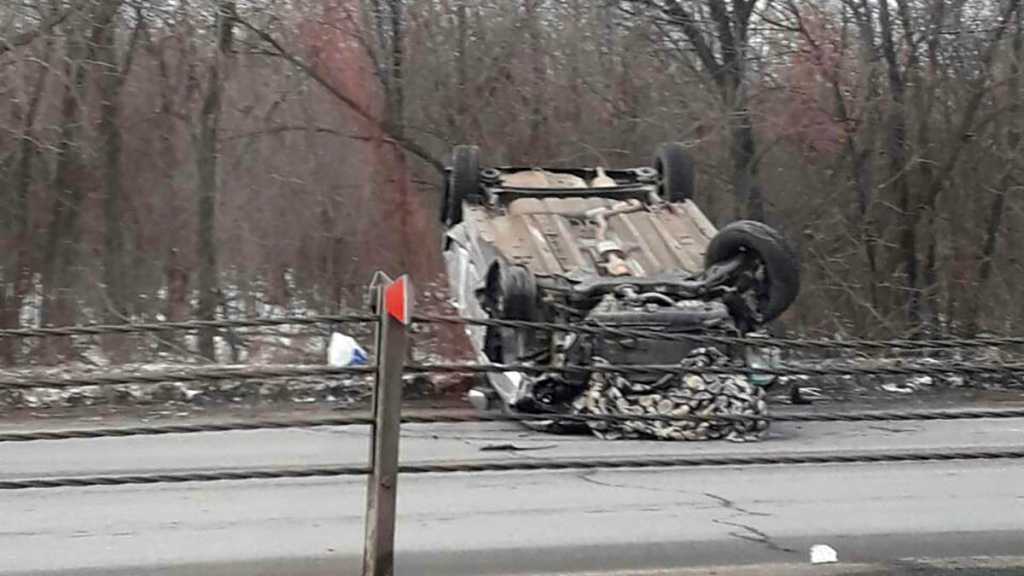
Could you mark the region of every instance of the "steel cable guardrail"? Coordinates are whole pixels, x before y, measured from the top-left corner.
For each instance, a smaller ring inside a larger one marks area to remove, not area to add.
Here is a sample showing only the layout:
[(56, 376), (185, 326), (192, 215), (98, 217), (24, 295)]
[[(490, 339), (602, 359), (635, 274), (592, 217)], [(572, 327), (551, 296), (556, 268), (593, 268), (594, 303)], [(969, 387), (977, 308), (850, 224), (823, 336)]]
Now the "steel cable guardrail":
[[(489, 327), (524, 328), (557, 332), (567, 332), (628, 338), (731, 345), (771, 346), (793, 348), (915, 351), (1024, 345), (1024, 337), (1008, 336), (982, 336), (970, 338), (869, 340), (865, 339), (831, 340), (799, 338), (741, 337), (705, 334), (672, 333), (613, 327), (607, 325), (569, 324), (493, 319), (471, 319), (458, 316), (432, 315), (418, 315), (413, 321), (422, 324), (456, 324)], [(250, 318), (139, 323), (74, 325), (55, 327), (0, 329), (0, 338), (36, 338), (60, 336), (90, 336), (110, 334), (157, 333), (176, 331), (191, 331), (209, 328), (245, 328), (342, 323), (373, 323), (378, 320), (373, 314), (349, 313), (337, 315), (318, 315), (271, 318)]]
[(0, 389), (61, 388), (88, 386), (122, 385), (129, 384), (157, 384), (169, 382), (191, 382), (237, 380), (250, 380), (339, 375), (362, 375), (373, 374), (376, 370), (376, 366), (342, 366), (338, 367), (314, 365), (249, 368), (203, 368), (184, 370), (169, 370), (138, 373), (118, 373), (57, 376), (24, 374), (14, 378), (0, 378)]
[[(517, 364), (480, 364), (464, 363), (442, 364), (412, 364), (405, 368), (407, 373), (485, 374), (506, 372), (587, 374), (597, 372), (609, 372), (630, 375), (682, 375), (686, 374), (705, 375), (837, 376), (846, 375), (888, 376), (929, 375), (963, 375), (1024, 374), (1024, 363), (984, 364), (952, 362), (936, 365), (818, 367), (802, 366), (781, 366), (769, 368), (729, 367), (689, 367), (655, 364), (616, 365), (611, 364), (550, 366)], [(365, 375), (374, 373), (376, 368), (372, 366), (352, 366), (338, 367), (309, 365), (251, 368), (210, 368), (133, 373), (93, 374), (59, 376), (24, 374), (14, 378), (0, 378), (0, 389), (63, 388), (69, 387), (235, 380), (251, 380), (340, 375)]]
[(931, 375), (1024, 374), (1024, 363), (996, 356), (996, 360), (919, 362), (896, 365), (805, 366), (794, 363), (754, 369), (746, 366), (703, 366), (651, 364), (615, 365), (596, 358), (594, 364), (550, 366), (530, 364), (410, 363), (410, 319), (415, 323), (437, 323), (584, 333), (615, 338), (682, 341), (716, 345), (888, 351), (947, 350), (1022, 345), (1024, 337), (993, 337), (908, 340), (820, 340), (676, 333), (586, 323), (570, 325), (429, 315), (413, 317), (407, 276), (377, 286), (377, 315), (362, 314), (53, 327), (0, 330), (0, 339), (166, 332), (170, 331), (354, 322), (373, 322), (377, 328), (377, 366), (296, 366), (222, 367), (59, 376), (28, 371), (0, 378), (0, 390), (184, 382), (249, 380), (321, 376), (378, 374), (373, 390), (373, 415), (356, 414), (329, 418), (301, 418), (192, 424), (170, 424), (0, 433), (0, 443), (329, 426), (369, 425), (371, 439), (369, 464), (107, 474), (71, 477), (0, 478), (0, 490), (100, 487), (173, 483), (309, 478), (369, 475), (363, 573), (383, 576), (393, 568), (396, 484), (400, 474), (409, 474), (690, 467), (1023, 459), (1024, 447), (965, 447), (941, 450), (923, 449), (827, 452), (689, 454), (668, 456), (512, 458), (500, 460), (401, 462), (398, 451), (402, 424), (471, 421), (628, 421), (692, 422), (744, 421), (726, 426), (756, 428), (767, 422), (922, 420), (961, 420), (967, 418), (1022, 418), (1024, 410), (900, 411), (766, 415), (762, 407), (739, 414), (539, 414), (401, 415), (403, 374), (481, 374), (499, 372), (644, 375), (744, 375), (805, 376), (856, 375), (876, 376)]
[[(678, 365), (648, 364), (615, 365), (611, 364), (548, 366), (527, 364), (490, 364), (456, 363), (412, 364), (405, 366), (405, 373), (418, 374), (442, 373), (451, 374), (480, 374), (509, 372), (587, 374), (598, 372), (608, 372), (629, 375), (752, 375), (789, 376), (840, 376), (845, 375), (884, 376), (937, 375), (1011, 375), (1024, 374), (1024, 363), (991, 363), (946, 362), (939, 364), (888, 366), (841, 366), (827, 367), (805, 366), (782, 366), (755, 368), (741, 366), (705, 367), (687, 367)], [(168, 382), (187, 382), (273, 379), (299, 377), (373, 374), (377, 369), (373, 366), (351, 366), (337, 367), (314, 365), (266, 366), (255, 368), (204, 368), (133, 373), (83, 374), (58, 376), (24, 373), (17, 376), (0, 378), (0, 389), (59, 388), (135, 384), (158, 384)]]
[(62, 477), (7, 480), (0, 479), (0, 490), (10, 490), (36, 488), (87, 487), (169, 483), (203, 482), (234, 480), (281, 479), (364, 475), (370, 471), (367, 466), (335, 466), (333, 467), (307, 467), (288, 469), (257, 469), (226, 471), (140, 474), (124, 475), (98, 475), (75, 477)]
[[(806, 464), (1024, 458), (1024, 449), (973, 448), (939, 451), (868, 452), (685, 456), (581, 459), (561, 458), (527, 460), (413, 463), (399, 466), (399, 473), (433, 473), (610, 468), (633, 468), (778, 464)], [(606, 364), (550, 366), (521, 364), (434, 363), (405, 365), (401, 371), (407, 374), (479, 374), (499, 372), (591, 374), (599, 371), (632, 375), (736, 375), (813, 376), (858, 375), (866, 376), (1024, 374), (1024, 362), (987, 363), (955, 361), (929, 364), (822, 366), (783, 365), (757, 369), (740, 366), (622, 365)], [(1023, 409), (936, 410), (764, 415), (715, 415), (501, 414), (460, 414), (407, 415), (400, 418), (403, 423), (569, 421), (752, 421), (799, 422), (913, 420), (960, 420), (970, 418), (1024, 418)], [(932, 340), (860, 340), (840, 341), (738, 337), (668, 333), (601, 326), (494, 320), (475, 320), (444, 316), (419, 316), (415, 321), (578, 332), (634, 339), (663, 339), (716, 344), (739, 344), (809, 348), (892, 350), (946, 349), (1024, 344), (1024, 338), (1008, 337)], [(303, 366), (219, 367), (127, 373), (85, 374), (62, 376), (27, 374), (0, 378), (0, 388), (62, 388), (84, 386), (269, 379), (298, 377), (373, 374), (377, 366)], [(43, 488), (358, 475), (369, 472), (365, 465), (148, 474), (0, 480), (0, 489)], [(372, 415), (348, 415), (339, 417), (144, 426), (0, 433), (0, 442), (14, 442), (248, 430), (374, 424)], [(0, 337), (39, 337), (155, 332), (209, 328), (232, 328), (327, 323), (380, 321), (375, 315), (349, 315), (78, 326), (32, 329), (0, 330)]]
[[(918, 450), (836, 453), (819, 453), (704, 455), (657, 457), (524, 459), (410, 463), (399, 466), (398, 472), (404, 474), (607, 469), (634, 468), (672, 468), (724, 466), (879, 463), (1017, 459), (1024, 458), (1024, 449), (963, 449), (934, 451)], [(370, 470), (365, 466), (326, 466), (314, 467), (255, 469), (203, 472), (165, 473), (19, 479), (0, 479), (0, 490), (12, 490), (40, 488), (81, 487), (236, 480), (283, 479), (366, 475)]]
[[(951, 421), (973, 419), (997, 419), (1024, 418), (1024, 408), (995, 409), (925, 410), (795, 413), (766, 416), (734, 415), (614, 415), (581, 414), (575, 415), (543, 414), (502, 414), (482, 413), (402, 415), (402, 424), (439, 424), (549, 421), (554, 420), (570, 422), (604, 421), (699, 422), (724, 421), (823, 422), (936, 421)], [(332, 417), (250, 420), (226, 422), (186, 424), (160, 424), (156, 425), (46, 430), (19, 432), (0, 432), (0, 442), (16, 442), (102, 438), (219, 432), (369, 425), (373, 423), (373, 416), (366, 413)]]
[(662, 375), (666, 374), (681, 375), (755, 375), (778, 376), (830, 376), (855, 375), (876, 376), (1020, 374), (1024, 373), (1024, 362), (999, 364), (993, 363), (944, 362), (939, 365), (867, 366), (837, 366), (833, 367), (783, 366), (756, 368), (738, 366), (702, 367), (687, 367), (678, 365), (646, 364), (614, 365), (609, 364), (549, 366), (525, 364), (481, 364), (463, 363), (411, 364), (405, 367), (407, 372), (416, 373), (481, 374), (506, 372), (543, 373), (564, 373), (587, 374), (597, 372), (608, 372), (629, 375)]
[(522, 328), (556, 332), (568, 332), (595, 335), (613, 336), (625, 338), (730, 345), (748, 345), (762, 347), (770, 346), (791, 348), (828, 349), (889, 350), (912, 351), (1024, 345), (1024, 337), (1004, 336), (991, 336), (970, 338), (869, 340), (865, 339), (833, 340), (797, 338), (741, 337), (704, 334), (673, 333), (622, 328), (605, 325), (569, 324), (512, 320), (486, 319), (470, 319), (457, 316), (431, 315), (414, 316), (414, 322), (429, 324), (457, 324), (474, 326), (508, 328)]
[(252, 318), (213, 320), (194, 320), (170, 322), (76, 325), (72, 326), (8, 329), (0, 329), (0, 338), (36, 338), (60, 336), (88, 336), (114, 334), (155, 333), (177, 331), (188, 331), (212, 328), (245, 328), (296, 325), (312, 325), (336, 323), (371, 323), (377, 321), (377, 317), (371, 314), (350, 313), (339, 315), (319, 315), (272, 318)]

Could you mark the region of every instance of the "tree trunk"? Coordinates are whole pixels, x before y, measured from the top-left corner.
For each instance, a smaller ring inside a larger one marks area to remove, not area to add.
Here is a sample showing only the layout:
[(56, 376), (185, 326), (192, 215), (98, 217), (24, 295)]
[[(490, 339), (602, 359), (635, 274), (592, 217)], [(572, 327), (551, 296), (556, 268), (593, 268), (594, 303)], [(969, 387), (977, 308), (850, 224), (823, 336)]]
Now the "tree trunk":
[(1022, 136), (1021, 117), (1024, 112), (1022, 85), (1021, 78), (1024, 55), (1024, 17), (1017, 10), (1007, 85), (1008, 98), (1011, 103), (1008, 113), (1009, 122), (1006, 131), (1005, 139), (1007, 167), (1000, 180), (999, 188), (992, 198), (984, 231), (984, 237), (978, 260), (978, 279), (975, 292), (968, 305), (968, 333), (973, 334), (979, 330), (981, 310), (981, 303), (985, 301), (992, 274), (992, 262), (995, 254), (1000, 231), (1006, 210), (1007, 195), (1012, 187), (1022, 185), (1019, 172)]
[(890, 93), (892, 101), (889, 116), (889, 129), (887, 137), (890, 177), (898, 198), (899, 220), (899, 251), (904, 277), (906, 297), (905, 318), (911, 328), (916, 329), (920, 322), (920, 296), (918, 284), (918, 264), (915, 207), (908, 175), (906, 142), (907, 138), (907, 127), (905, 101), (905, 81), (897, 59), (894, 37), (893, 24), (887, 0), (878, 3), (883, 53), (887, 65)]
[(748, 42), (748, 31), (754, 0), (734, 0), (732, 12), (727, 8), (725, 0), (708, 0), (709, 13), (717, 30), (717, 38), (721, 55), (721, 64), (716, 72), (724, 103), (729, 111), (731, 154), (733, 161), (733, 183), (736, 202), (736, 218), (747, 218), (762, 221), (766, 218), (763, 193), (758, 180), (757, 153), (753, 125), (753, 116), (749, 106), (749, 97), (746, 81)]
[[(217, 139), (221, 106), (221, 92), (219, 64), (215, 63), (210, 66), (208, 79), (210, 83), (204, 100), (200, 121), (197, 156), (198, 186), (198, 236), (199, 292), (198, 317), (204, 320), (214, 320), (216, 315), (217, 297), (217, 263), (215, 231), (216, 221), (217, 171), (218, 166), (217, 149)], [(211, 361), (215, 360), (214, 329), (206, 328), (199, 332), (199, 353)]]
[(871, 162), (874, 149), (870, 146), (859, 148), (852, 135), (848, 135), (846, 143), (847, 153), (850, 163), (850, 170), (854, 183), (857, 211), (856, 221), (850, 224), (856, 227), (856, 234), (863, 247), (868, 271), (867, 284), (871, 305), (875, 310), (879, 310), (879, 298), (877, 282), (878, 272), (877, 242), (874, 232), (874, 228), (870, 214), (870, 209), (872, 202), (874, 180)]
[[(164, 315), (167, 321), (185, 321), (189, 315), (188, 293), (189, 287), (189, 274), (181, 259), (180, 249), (181, 227), (178, 219), (183, 211), (182, 201), (179, 197), (178, 190), (174, 183), (174, 171), (177, 164), (174, 140), (174, 85), (163, 48), (159, 46), (151, 46), (161, 84), (160, 97), (160, 129), (158, 149), (160, 153), (159, 163), (160, 177), (166, 183), (162, 186), (161, 194), (169, 213), (174, 215), (167, 228), (164, 274), (167, 290), (167, 295), (164, 305)], [(160, 336), (160, 350), (166, 353), (176, 352), (182, 349), (182, 335), (174, 332), (168, 332)]]
[[(44, 242), (43, 267), (44, 299), (41, 313), (43, 326), (69, 325), (73, 321), (71, 288), (77, 275), (75, 265), (79, 232), (80, 207), (84, 199), (82, 184), (84, 173), (79, 142), (82, 117), (81, 105), (87, 79), (87, 62), (91, 62), (95, 55), (95, 42), (86, 42), (84, 32), (74, 29), (75, 24), (85, 25), (83, 19), (75, 18), (69, 22), (66, 44), (66, 70), (69, 80), (65, 85), (60, 107), (60, 138), (56, 151), (54, 184), (55, 196), (47, 235)], [(48, 340), (44, 361), (53, 362), (57, 355), (71, 355), (71, 341), (67, 336)]]
[(457, 52), (455, 60), (455, 106), (447, 108), (450, 115), (452, 133), (455, 137), (455, 141), (461, 143), (466, 141), (468, 128), (467, 119), (469, 104), (467, 91), (469, 86), (468, 75), (468, 25), (466, 0), (458, 0), (456, 8), (456, 30)]
[[(128, 283), (127, 272), (124, 264), (125, 222), (123, 211), (121, 104), (121, 91), (126, 70), (121, 64), (116, 44), (115, 30), (116, 26), (116, 8), (110, 11), (110, 19), (100, 23), (97, 46), (99, 62), (104, 66), (99, 80), (100, 110), (99, 130), (102, 142), (103, 152), (105, 194), (103, 203), (105, 228), (103, 265), (103, 279), (106, 297), (106, 320), (111, 323), (127, 322), (129, 311), (127, 287)], [(115, 335), (104, 339), (107, 348), (117, 360), (124, 360), (126, 342), (124, 337)], [(119, 5), (121, 0), (111, 0), (110, 4)]]
[(734, 168), (733, 182), (737, 201), (737, 218), (747, 218), (761, 221), (765, 221), (765, 212), (763, 194), (758, 181), (756, 158), (756, 148), (750, 111), (745, 104), (738, 103), (733, 115), (732, 144), (732, 152)]
[(376, 43), (378, 48), (378, 52), (375, 58), (378, 68), (378, 76), (383, 84), (386, 92), (389, 92), (390, 88), (391, 73), (390, 68), (390, 59), (385, 58), (389, 53), (389, 37), (387, 33), (387, 20), (385, 17), (383, 0), (370, 0), (370, 7), (374, 29), (376, 33)]
[(858, 8), (855, 4), (844, 6), (844, 23), (846, 7), (850, 9), (854, 16), (860, 40), (859, 61), (867, 72), (865, 96), (862, 125), (858, 134), (853, 131), (858, 122), (851, 114), (846, 102), (838, 71), (831, 72), (832, 91), (839, 113), (839, 118), (847, 128), (845, 142), (855, 193), (857, 211), (856, 234), (862, 245), (868, 271), (867, 286), (871, 306), (876, 314), (881, 312), (881, 298), (878, 284), (879, 274), (879, 238), (872, 210), (875, 193), (875, 171), (873, 162), (876, 152), (878, 130), (880, 125), (878, 105), (881, 97), (877, 68), (873, 63), (876, 52), (875, 28), (870, 10)]
[[(200, 115), (196, 158), (198, 177), (198, 222), (199, 301), (198, 314), (201, 320), (215, 320), (218, 303), (218, 275), (216, 233), (216, 216), (218, 163), (218, 140), (223, 94), (222, 64), (231, 50), (234, 7), (232, 2), (219, 2), (216, 23), (219, 46), (208, 67), (207, 84)], [(210, 361), (216, 361), (215, 335), (217, 331), (211, 327), (199, 331), (199, 353)]]
[(587, 47), (584, 42), (583, 24), (587, 21), (582, 0), (571, 0), (570, 5), (571, 15), (571, 33), (575, 41), (569, 65), (569, 95), (571, 100), (569, 112), (569, 124), (575, 128), (583, 125), (583, 110), (581, 105), (584, 100), (583, 95), (583, 82), (584, 74), (581, 67)]
[[(897, 16), (902, 27), (907, 60), (900, 94), (905, 97), (906, 89), (910, 87), (911, 105), (902, 107), (903, 121), (908, 123), (909, 110), (916, 112), (916, 149), (912, 156), (918, 159), (915, 163), (916, 170), (920, 177), (920, 184), (926, 189), (930, 187), (935, 178), (933, 167), (937, 160), (932, 157), (930, 113), (934, 100), (933, 78), (926, 78), (922, 71), (918, 45), (918, 40), (922, 34), (915, 29), (908, 0), (896, 0)], [(918, 229), (922, 214), (926, 217), (922, 242), (926, 244), (924, 263), (921, 273), (922, 281), (919, 304), (922, 315), (920, 320), (924, 327), (933, 326), (937, 320), (939, 309), (939, 289), (936, 268), (936, 226), (934, 201), (921, 206), (917, 205), (916, 195), (911, 192), (910, 217), (904, 224), (904, 231), (913, 230), (914, 234), (922, 234)], [(944, 4), (940, 2), (932, 10), (929, 27), (926, 31), (930, 47), (934, 49), (933, 40), (941, 27)], [(906, 174), (909, 188), (910, 166), (906, 164), (900, 169)], [(884, 11), (886, 18), (889, 14), (887, 5)], [(887, 37), (891, 38), (891, 27)]]
[(388, 99), (389, 107), (387, 115), (388, 121), (396, 135), (400, 137), (404, 136), (404, 121), (405, 101), (404, 78), (404, 0), (388, 0), (391, 24), (390, 81), (388, 88)]
[[(181, 262), (181, 258), (177, 249), (173, 248), (168, 251), (166, 260), (165, 273), (168, 294), (167, 298), (166, 317), (168, 321), (175, 322), (187, 320), (189, 313), (188, 295), (189, 275), (187, 270)], [(172, 343), (178, 340), (172, 336), (166, 337)]]
[(540, 11), (544, 0), (525, 0), (525, 6), (530, 52), (531, 85), (527, 91), (529, 100), (528, 109), (528, 148), (531, 158), (536, 162), (542, 161), (548, 154), (548, 148), (545, 144), (544, 131), (546, 88), (546, 71)]
[[(13, 260), (9, 264), (8, 278), (0, 286), (0, 296), (3, 300), (0, 310), (0, 329), (15, 329), (20, 327), (20, 312), (31, 283), (31, 269), (32, 245), (30, 225), (31, 217), (28, 201), (33, 180), (33, 169), (39, 150), (37, 145), (35, 124), (39, 114), (42, 99), (50, 69), (50, 62), (53, 50), (54, 36), (48, 33), (36, 75), (30, 80), (31, 88), (28, 104), (22, 115), (22, 136), (18, 144), (18, 154), (13, 176), (13, 202), (11, 211), (12, 235), (14, 242)], [(0, 360), (12, 365), (18, 361), (16, 339), (0, 339)]]

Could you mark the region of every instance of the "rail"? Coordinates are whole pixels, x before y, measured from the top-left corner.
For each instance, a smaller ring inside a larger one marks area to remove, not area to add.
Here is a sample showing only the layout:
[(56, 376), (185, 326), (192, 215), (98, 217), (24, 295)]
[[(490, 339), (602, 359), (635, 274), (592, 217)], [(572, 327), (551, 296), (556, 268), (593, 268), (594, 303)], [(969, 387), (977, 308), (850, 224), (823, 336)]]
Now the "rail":
[(681, 341), (715, 345), (747, 345), (795, 349), (873, 351), (892, 350), (903, 351), (1001, 349), (1024, 344), (1024, 337), (1012, 336), (910, 340), (830, 340), (736, 337), (701, 334), (678, 334), (586, 324), (567, 326), (553, 323), (471, 319), (434, 315), (411, 316), (410, 286), (404, 278), (379, 289), (376, 313), (335, 315), (27, 328), (0, 330), (0, 339), (87, 336), (294, 325), (319, 325), (356, 322), (374, 324), (377, 332), (376, 365), (339, 367), (321, 366), (204, 367), (131, 373), (76, 374), (56, 376), (31, 369), (14, 377), (0, 377), (0, 390), (184, 382), (263, 380), (317, 376), (374, 375), (372, 411), (331, 417), (266, 419), (203, 423), (13, 431), (0, 432), (0, 443), (59, 441), (82, 439), (344, 426), (370, 426), (371, 456), (365, 465), (332, 466), (66, 477), (0, 479), (0, 490), (16, 490), (144, 484), (351, 476), (367, 476), (368, 488), (365, 576), (389, 573), (393, 556), (397, 479), (402, 474), (419, 474), (610, 468), (643, 468), (880, 462), (905, 462), (1024, 458), (1024, 448), (979, 448), (956, 450), (918, 450), (727, 455), (693, 455), (662, 457), (513, 459), (460, 462), (398, 462), (400, 424), (423, 423), (533, 422), (554, 420), (575, 423), (645, 422), (649, 423), (776, 422), (868, 422), (1024, 418), (1024, 409), (899, 410), (760, 414), (502, 414), (470, 412), (401, 415), (403, 375), (442, 374), (483, 374), (497, 372), (650, 375), (725, 375), (750, 374), (784, 376), (1024, 375), (1024, 362), (995, 360), (934, 362), (912, 361), (890, 364), (834, 366), (782, 364), (762, 369), (728, 366), (637, 365), (596, 364), (592, 365), (540, 366), (529, 364), (409, 363), (410, 325), (450, 324), (581, 333), (616, 338)]

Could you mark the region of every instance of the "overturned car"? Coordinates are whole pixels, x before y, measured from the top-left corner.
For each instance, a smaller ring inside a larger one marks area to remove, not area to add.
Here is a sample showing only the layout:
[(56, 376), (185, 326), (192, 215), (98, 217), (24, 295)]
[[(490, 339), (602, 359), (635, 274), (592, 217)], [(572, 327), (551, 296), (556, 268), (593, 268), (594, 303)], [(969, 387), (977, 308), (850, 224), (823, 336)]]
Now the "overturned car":
[[(725, 438), (741, 441), (759, 438), (767, 426), (764, 420), (660, 421), (627, 419), (629, 415), (764, 415), (764, 389), (773, 378), (746, 375), (749, 369), (730, 376), (725, 367), (765, 368), (768, 360), (759, 348), (731, 343), (709, 345), (687, 336), (757, 336), (793, 303), (800, 287), (797, 257), (779, 233), (759, 221), (736, 221), (717, 231), (694, 202), (695, 165), (682, 144), (672, 143), (659, 147), (651, 166), (624, 169), (586, 168), (482, 167), (477, 146), (456, 146), (446, 174), (441, 218), (445, 226), (444, 251), (453, 303), (465, 318), (522, 321), (467, 328), (480, 362), (537, 368), (488, 374), (488, 385), (474, 389), (469, 398), (478, 408), (551, 415), (541, 426), (553, 430), (567, 427), (566, 415), (602, 414), (617, 417), (588, 421), (589, 429), (603, 438), (638, 437), (691, 440)], [(631, 365), (669, 365), (684, 368), (671, 372), (621, 370)], [(717, 367), (720, 374), (686, 373), (685, 368)], [(559, 371), (559, 367), (586, 366), (587, 370)]]

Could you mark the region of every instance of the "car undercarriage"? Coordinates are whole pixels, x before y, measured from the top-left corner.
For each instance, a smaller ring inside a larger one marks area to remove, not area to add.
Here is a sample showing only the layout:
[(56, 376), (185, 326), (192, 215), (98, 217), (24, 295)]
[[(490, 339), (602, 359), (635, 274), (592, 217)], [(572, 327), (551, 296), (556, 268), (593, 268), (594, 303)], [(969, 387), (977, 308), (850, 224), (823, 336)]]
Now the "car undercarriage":
[[(764, 389), (771, 377), (702, 373), (700, 367), (765, 368), (768, 360), (757, 346), (700, 342), (700, 336), (756, 337), (795, 300), (799, 285), (798, 259), (780, 234), (761, 222), (737, 221), (717, 231), (695, 204), (693, 162), (680, 144), (662, 145), (652, 166), (613, 171), (602, 167), (562, 169), (523, 167), (481, 168), (476, 147), (456, 147), (446, 179), (442, 217), (446, 230), (444, 246), (453, 303), (467, 319), (507, 321), (468, 329), (480, 361), (504, 366), (532, 368), (490, 373), (487, 386), (470, 393), (478, 408), (553, 415), (540, 426), (551, 430), (576, 428), (564, 415), (669, 415), (764, 414)], [(763, 430), (762, 422), (661, 422), (622, 420), (588, 422), (588, 428), (602, 438), (643, 437), (674, 439), (756, 439)], [(674, 371), (629, 370), (629, 366), (680, 366)]]

